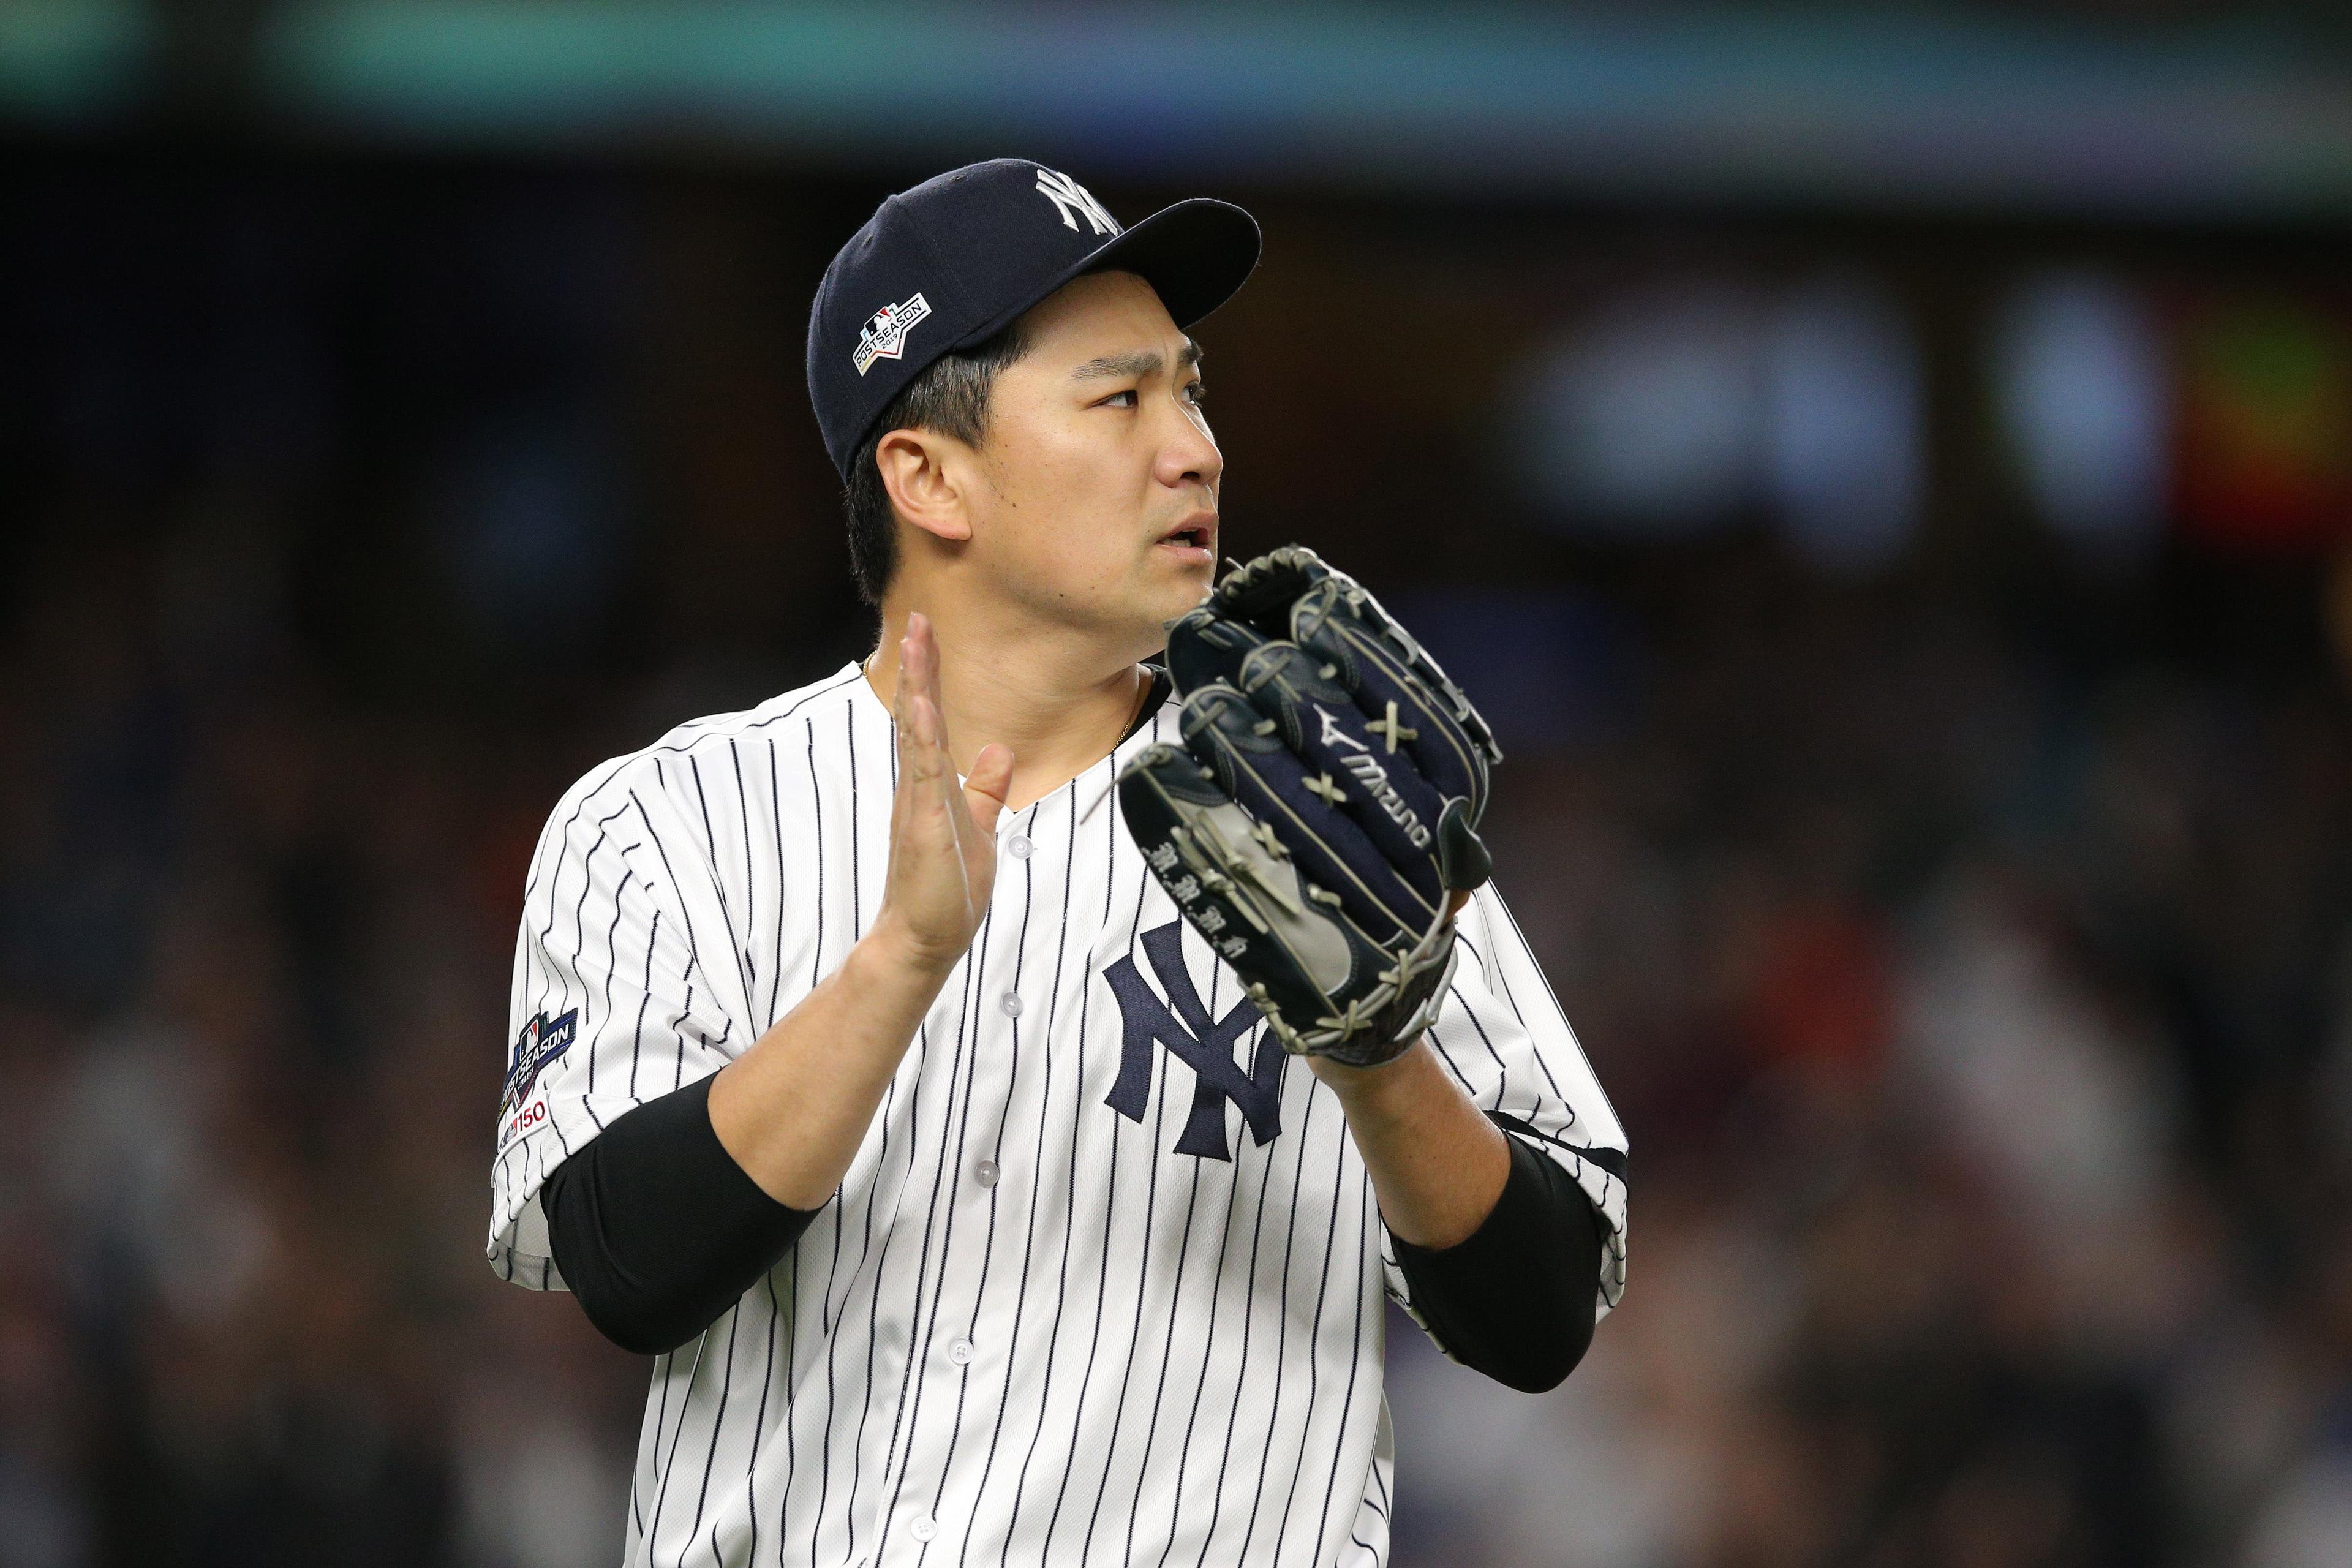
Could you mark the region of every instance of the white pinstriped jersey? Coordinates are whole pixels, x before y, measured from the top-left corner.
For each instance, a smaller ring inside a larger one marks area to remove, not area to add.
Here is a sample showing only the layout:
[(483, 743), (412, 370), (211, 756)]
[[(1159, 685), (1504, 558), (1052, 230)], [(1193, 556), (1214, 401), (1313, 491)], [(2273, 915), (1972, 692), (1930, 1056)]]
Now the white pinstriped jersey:
[[(909, 1047), (840, 1190), (780, 1263), (698, 1340), (656, 1359), (626, 1520), (627, 1564), (1373, 1564), (1386, 1561), (1393, 1452), (1382, 1387), (1383, 1291), (1406, 1299), (1363, 1167), (1332, 1093), (1273, 1046), (1225, 965), (1180, 918), (1120, 823), (1113, 777), (1135, 751), (1175, 731), (1173, 699), (1103, 761), (998, 825), (999, 875), (984, 924)], [(536, 1195), (547, 1173), (629, 1108), (718, 1070), (833, 970), (877, 911), (896, 769), (893, 720), (855, 665), (747, 712), (696, 721), (584, 778), (559, 803), (534, 857), (514, 974), (509, 1098), (499, 1117), (488, 1256), (500, 1276), (533, 1289), (562, 1289)], [(1491, 884), (1461, 914), (1462, 963), (1432, 1041), (1476, 1102), (1527, 1122), (1606, 1217), (1601, 1313), (1623, 1289), (1623, 1186), (1574, 1147), (1624, 1148), (1623, 1134), (1544, 978)]]

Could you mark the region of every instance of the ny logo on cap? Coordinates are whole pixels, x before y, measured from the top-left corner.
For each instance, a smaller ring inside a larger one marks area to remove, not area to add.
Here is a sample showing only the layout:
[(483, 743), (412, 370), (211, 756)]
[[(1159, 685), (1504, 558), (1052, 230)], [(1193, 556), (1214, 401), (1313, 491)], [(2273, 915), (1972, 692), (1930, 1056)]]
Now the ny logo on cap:
[(923, 294), (918, 291), (908, 301), (881, 308), (860, 330), (860, 342), (853, 353), (853, 364), (862, 377), (877, 358), (901, 359), (908, 331), (932, 313)]
[(1077, 228), (1076, 216), (1083, 215), (1095, 235), (1114, 235), (1121, 233), (1120, 226), (1089, 192), (1067, 175), (1040, 166), (1035, 189), (1047, 196), (1059, 210), (1063, 223), (1074, 231)]

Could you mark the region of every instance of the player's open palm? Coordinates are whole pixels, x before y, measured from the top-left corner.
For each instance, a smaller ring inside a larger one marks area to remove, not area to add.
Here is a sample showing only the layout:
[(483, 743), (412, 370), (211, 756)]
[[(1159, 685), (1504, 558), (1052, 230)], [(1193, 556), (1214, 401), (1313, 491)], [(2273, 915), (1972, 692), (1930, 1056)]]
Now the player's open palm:
[(1014, 760), (1011, 748), (995, 742), (982, 749), (967, 779), (959, 784), (946, 732), (936, 637), (928, 617), (915, 612), (902, 638), (896, 700), (898, 776), (892, 814), (892, 843), (880, 919), (899, 928), (921, 958), (950, 965), (969, 948), (988, 906), (995, 872), (994, 827), (1008, 791)]

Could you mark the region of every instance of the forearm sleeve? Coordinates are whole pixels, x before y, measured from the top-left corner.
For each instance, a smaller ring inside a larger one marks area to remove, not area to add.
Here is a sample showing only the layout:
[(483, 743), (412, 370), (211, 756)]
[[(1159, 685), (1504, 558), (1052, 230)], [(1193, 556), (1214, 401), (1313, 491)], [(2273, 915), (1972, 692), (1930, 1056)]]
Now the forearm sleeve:
[(1515, 1389), (1534, 1394), (1549, 1390), (1566, 1379), (1588, 1350), (1594, 1330), (1603, 1236), (1593, 1205), (1563, 1167), (1506, 1127), (1512, 1168), (1494, 1209), (1475, 1232), (1454, 1247), (1433, 1252), (1391, 1237), (1400, 1268), (1410, 1289), (1413, 1307), (1433, 1337), (1454, 1359)]
[(769, 1198), (727, 1152), (711, 1126), (707, 1101), (713, 1079), (707, 1078), (627, 1111), (550, 1174), (540, 1194), (557, 1267), (590, 1321), (613, 1342), (639, 1354), (656, 1354), (675, 1349), (699, 1334), (779, 1261), (814, 1215)]

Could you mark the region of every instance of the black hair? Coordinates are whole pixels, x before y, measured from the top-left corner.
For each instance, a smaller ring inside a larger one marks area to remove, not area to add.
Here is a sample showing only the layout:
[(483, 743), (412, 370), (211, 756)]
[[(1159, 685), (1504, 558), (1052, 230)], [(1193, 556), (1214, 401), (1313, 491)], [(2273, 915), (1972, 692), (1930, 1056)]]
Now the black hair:
[(1030, 346), (1017, 321), (968, 349), (949, 352), (927, 367), (885, 407), (856, 458), (845, 482), (844, 498), (852, 574), (862, 600), (877, 607), (898, 564), (897, 518), (875, 457), (874, 443), (881, 435), (900, 428), (922, 428), (977, 446), (986, 434), (992, 389), (997, 374), (1022, 357)]

